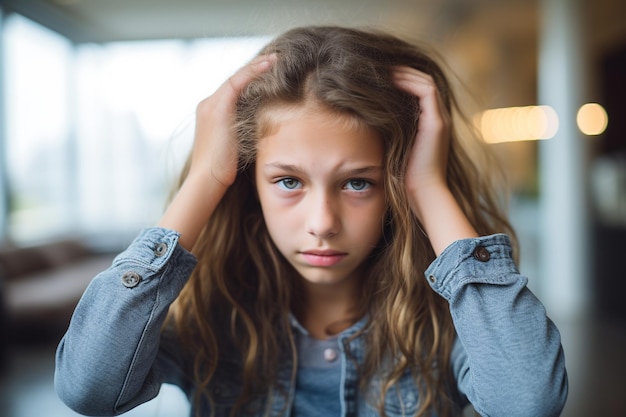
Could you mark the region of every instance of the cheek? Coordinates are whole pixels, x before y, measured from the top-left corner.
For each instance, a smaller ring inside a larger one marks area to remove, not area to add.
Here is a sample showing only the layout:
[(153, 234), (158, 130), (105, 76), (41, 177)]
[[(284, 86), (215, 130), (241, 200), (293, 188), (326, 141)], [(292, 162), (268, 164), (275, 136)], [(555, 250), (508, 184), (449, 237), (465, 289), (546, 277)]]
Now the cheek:
[(366, 209), (355, 210), (345, 218), (350, 222), (352, 230), (359, 234), (359, 238), (364, 240), (369, 244), (376, 244), (383, 234), (384, 220), (386, 210), (386, 206), (381, 202), (376, 203)]
[(260, 204), (265, 224), (272, 240), (280, 247), (282, 242), (286, 236), (293, 233), (295, 229), (294, 223), (296, 222), (296, 217), (292, 211), (288, 211), (284, 204), (280, 204), (268, 193), (270, 191), (261, 187), (257, 189)]

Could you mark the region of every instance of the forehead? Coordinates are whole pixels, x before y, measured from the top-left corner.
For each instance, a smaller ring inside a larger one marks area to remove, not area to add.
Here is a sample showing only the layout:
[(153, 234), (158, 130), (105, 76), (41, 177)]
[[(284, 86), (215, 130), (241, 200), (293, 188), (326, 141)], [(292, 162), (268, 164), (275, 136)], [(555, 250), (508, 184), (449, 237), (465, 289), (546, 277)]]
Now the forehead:
[(306, 99), (303, 103), (276, 103), (265, 106), (259, 113), (257, 117), (258, 135), (259, 139), (275, 134), (280, 126), (298, 120), (305, 122), (315, 118), (318, 123), (323, 118), (325, 127), (334, 127), (338, 129), (347, 129), (362, 130), (363, 132), (374, 131), (364, 121), (356, 116), (343, 112), (336, 111), (313, 100)]
[(320, 108), (293, 108), (277, 108), (266, 116), (267, 126), (257, 143), (257, 162), (261, 165), (288, 165), (299, 166), (313, 171), (322, 170), (332, 171), (340, 168), (362, 166), (374, 166), (381, 167), (383, 156), (383, 146), (379, 135), (373, 130), (351, 117)]

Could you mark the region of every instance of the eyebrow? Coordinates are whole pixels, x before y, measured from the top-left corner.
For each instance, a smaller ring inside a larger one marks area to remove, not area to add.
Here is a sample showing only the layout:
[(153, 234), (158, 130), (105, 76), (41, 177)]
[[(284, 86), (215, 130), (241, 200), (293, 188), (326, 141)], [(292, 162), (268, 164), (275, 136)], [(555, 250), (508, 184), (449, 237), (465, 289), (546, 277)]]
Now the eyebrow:
[[(341, 175), (360, 175), (373, 173), (377, 173), (382, 170), (382, 166), (378, 165), (369, 165), (367, 166), (349, 169), (338, 169), (338, 173)], [(290, 164), (286, 164), (278, 162), (272, 162), (264, 165), (265, 168), (274, 168), (289, 172), (303, 174), (304, 170), (296, 165)]]

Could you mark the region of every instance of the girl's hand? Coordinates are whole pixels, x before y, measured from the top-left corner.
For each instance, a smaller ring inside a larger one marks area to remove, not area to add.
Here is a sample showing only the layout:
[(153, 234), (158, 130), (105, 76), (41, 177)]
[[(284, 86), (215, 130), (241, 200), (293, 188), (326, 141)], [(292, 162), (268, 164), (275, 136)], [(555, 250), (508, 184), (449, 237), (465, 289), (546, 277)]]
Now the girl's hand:
[(441, 99), (433, 78), (429, 75), (409, 67), (396, 67), (393, 72), (396, 85), (407, 92), (418, 97), (420, 110), (415, 141), (409, 160), (406, 175), (406, 189), (410, 196), (419, 197), (420, 193), (430, 190), (432, 187), (447, 188), (446, 175), (448, 152), (450, 144), (450, 116)]
[(415, 142), (408, 162), (405, 185), (412, 210), (425, 229), (435, 253), (438, 255), (452, 242), (459, 239), (478, 236), (476, 232), (450, 191), (447, 182), (447, 163), (451, 138), (451, 116), (442, 101), (434, 81), (430, 75), (409, 67), (395, 67), (393, 71), (394, 81), (399, 88), (419, 98), (420, 111)]
[(236, 101), (243, 88), (256, 77), (270, 68), (276, 56), (259, 56), (236, 72), (211, 95), (199, 103), (196, 110), (196, 119), (195, 136), (189, 176), (200, 175), (211, 181), (215, 181), (226, 188), (234, 182), (237, 173), (238, 151), (237, 141), (232, 132)]
[(236, 101), (243, 88), (259, 75), (271, 67), (276, 58), (272, 55), (258, 57), (235, 73), (210, 96), (198, 104), (196, 114), (196, 127), (190, 170), (178, 192), (166, 210), (158, 225), (162, 227), (178, 231), (181, 235), (179, 243), (187, 249), (192, 249), (199, 234), (228, 188), (236, 178), (238, 166), (238, 144), (232, 130), (234, 120)]

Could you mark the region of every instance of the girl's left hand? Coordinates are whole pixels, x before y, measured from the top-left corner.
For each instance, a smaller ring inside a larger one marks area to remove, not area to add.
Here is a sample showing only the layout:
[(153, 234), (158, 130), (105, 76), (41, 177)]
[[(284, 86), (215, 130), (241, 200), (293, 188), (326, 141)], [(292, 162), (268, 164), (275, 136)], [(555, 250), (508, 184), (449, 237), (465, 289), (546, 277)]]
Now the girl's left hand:
[(450, 143), (450, 114), (443, 104), (435, 82), (431, 76), (412, 67), (394, 67), (393, 73), (394, 81), (399, 88), (419, 98), (419, 105), (420, 111), (415, 142), (410, 156), (406, 174), (406, 186), (408, 194), (414, 196), (433, 187), (447, 187), (446, 175), (448, 154)]
[(434, 251), (438, 255), (455, 240), (477, 236), (477, 233), (449, 189), (447, 181), (447, 164), (451, 139), (451, 116), (443, 103), (433, 77), (410, 67), (394, 67), (393, 72), (393, 80), (399, 88), (418, 97), (420, 112), (417, 124), (417, 135), (408, 162), (405, 183), (408, 198), (413, 212), (425, 229)]

